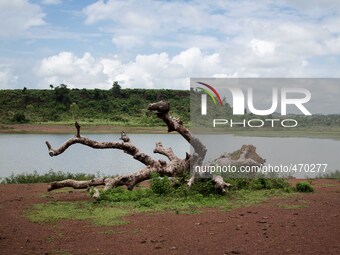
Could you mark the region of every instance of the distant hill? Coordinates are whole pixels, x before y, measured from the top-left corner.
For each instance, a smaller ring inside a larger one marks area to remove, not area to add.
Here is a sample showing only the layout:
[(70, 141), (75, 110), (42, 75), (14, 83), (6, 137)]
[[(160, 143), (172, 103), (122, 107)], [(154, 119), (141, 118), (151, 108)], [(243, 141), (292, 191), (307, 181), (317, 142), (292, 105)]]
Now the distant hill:
[[(122, 89), (118, 83), (114, 83), (112, 88), (108, 90), (94, 89), (69, 89), (66, 85), (62, 84), (56, 87), (51, 86), (49, 90), (24, 89), (8, 90), (0, 90), (0, 123), (4, 124), (21, 123), (48, 123), (65, 124), (78, 121), (84, 124), (111, 124), (119, 126), (139, 126), (152, 127), (165, 125), (154, 115), (149, 115), (147, 109), (149, 103), (165, 100), (171, 103), (171, 112), (174, 117), (180, 117), (187, 125), (190, 120), (190, 90)], [(214, 114), (208, 117), (202, 117), (199, 100), (201, 99), (199, 92), (193, 92), (192, 100), (198, 100), (192, 109), (194, 118), (192, 121), (196, 123), (211, 124), (211, 118), (221, 118), (232, 119), (235, 121), (254, 119), (287, 119), (292, 118), (298, 121), (298, 127), (317, 129), (322, 132), (331, 128), (340, 128), (340, 115), (314, 115), (310, 116), (296, 115), (281, 116), (276, 114), (265, 116), (256, 116), (251, 114), (239, 115), (232, 115), (232, 109), (227, 102), (221, 107), (214, 106), (212, 101), (208, 101), (209, 109), (213, 109)], [(269, 126), (270, 122), (266, 122), (265, 126)]]

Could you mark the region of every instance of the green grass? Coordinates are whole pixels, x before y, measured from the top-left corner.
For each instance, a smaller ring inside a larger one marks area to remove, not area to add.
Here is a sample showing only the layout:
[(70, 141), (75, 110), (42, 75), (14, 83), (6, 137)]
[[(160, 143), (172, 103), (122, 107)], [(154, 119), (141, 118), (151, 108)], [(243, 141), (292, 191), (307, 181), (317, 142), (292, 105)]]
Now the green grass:
[(49, 253), (47, 254), (56, 255), (71, 255), (73, 254), (69, 252), (64, 250), (53, 250)]
[(25, 216), (33, 222), (46, 223), (55, 223), (64, 220), (89, 220), (94, 224), (100, 226), (108, 226), (119, 225), (127, 223), (122, 217), (136, 213), (156, 212), (161, 213), (166, 212), (170, 212), (178, 214), (185, 214), (200, 213), (203, 208), (215, 208), (227, 211), (237, 208), (250, 206), (264, 201), (274, 196), (285, 196), (292, 195), (281, 190), (258, 190), (254, 191), (248, 190), (243, 190), (233, 191), (225, 195), (219, 195), (213, 194), (206, 196), (199, 194), (189, 194), (186, 196), (180, 196), (175, 194), (159, 195), (152, 192), (151, 189), (142, 189), (131, 191), (118, 189), (118, 192), (111, 193), (110, 201), (102, 201), (98, 203), (84, 202), (52, 202), (37, 204), (30, 209), (25, 211)]
[[(233, 183), (233, 188), (229, 193), (221, 195), (217, 193), (212, 182), (208, 180), (196, 181), (194, 185), (190, 188), (184, 183), (179, 180), (174, 184), (166, 177), (161, 178), (157, 175), (153, 175), (151, 179), (151, 188), (145, 188), (140, 187), (130, 191), (121, 187), (100, 191), (100, 198), (96, 203), (88, 202), (49, 202), (36, 205), (24, 214), (33, 222), (56, 222), (62, 220), (90, 220), (96, 225), (118, 225), (126, 223), (121, 217), (136, 213), (159, 212), (157, 213), (169, 212), (180, 214), (187, 214), (200, 213), (203, 208), (215, 208), (226, 211), (241, 207), (245, 207), (259, 203), (273, 196), (291, 196), (292, 189), (287, 186), (288, 182), (283, 179), (268, 179), (260, 178), (251, 180), (245, 179), (230, 179)], [(50, 195), (45, 198), (53, 199), (53, 192)]]
[(307, 206), (307, 205), (291, 204), (280, 204), (279, 207), (285, 209), (289, 209), (287, 210), (292, 209), (299, 209), (306, 208)]
[(33, 222), (46, 223), (55, 223), (62, 220), (88, 220), (92, 221), (95, 225), (104, 226), (110, 226), (119, 225), (127, 223), (121, 219), (121, 217), (127, 215), (130, 211), (123, 208), (119, 208), (106, 206), (97, 206), (91, 203), (87, 202), (50, 202), (48, 203), (42, 203), (34, 205), (33, 208), (26, 211), (25, 214), (28, 219)]

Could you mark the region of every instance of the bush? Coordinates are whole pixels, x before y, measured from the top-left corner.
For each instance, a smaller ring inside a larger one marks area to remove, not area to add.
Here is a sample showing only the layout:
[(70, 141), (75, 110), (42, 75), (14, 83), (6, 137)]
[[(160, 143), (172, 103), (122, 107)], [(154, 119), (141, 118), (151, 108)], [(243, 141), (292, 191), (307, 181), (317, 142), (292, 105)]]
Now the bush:
[(262, 178), (254, 178), (256, 179), (252, 179), (249, 185), (249, 189), (256, 190), (264, 189), (265, 187), (265, 185)]
[(283, 189), (289, 187), (289, 183), (288, 183), (287, 179), (281, 178), (252, 178), (254, 179), (248, 178), (234, 178), (224, 180), (232, 185), (232, 189), (236, 190), (247, 189), (253, 190), (266, 189)]
[(306, 182), (298, 182), (296, 185), (296, 190), (299, 192), (313, 192), (314, 190), (314, 189), (310, 183)]
[(229, 179), (226, 179), (225, 182), (230, 183), (232, 185), (232, 189), (237, 190), (244, 189), (248, 189), (250, 184), (251, 180), (250, 178), (233, 178)]
[(287, 179), (281, 178), (273, 178), (275, 179), (271, 179), (273, 187), (273, 188), (278, 189), (285, 189), (290, 187), (290, 186)]
[(155, 194), (162, 195), (168, 194), (172, 192), (173, 190), (173, 188), (171, 182), (167, 176), (163, 177), (161, 177), (157, 174), (152, 174), (151, 183), (151, 189)]
[(26, 118), (24, 114), (22, 113), (17, 113), (13, 116), (12, 121), (12, 122), (17, 123), (26, 123), (30, 120), (26, 119)]
[(151, 195), (152, 197), (152, 191), (148, 189), (136, 189), (132, 191), (124, 189), (123, 187), (118, 187), (114, 189), (102, 190), (100, 190), (100, 201), (122, 202), (136, 201), (140, 201), (142, 205), (143, 204), (147, 204), (147, 200)]
[(198, 179), (200, 180), (196, 180), (192, 187), (190, 191), (194, 193), (200, 194), (204, 196), (207, 196), (211, 194), (217, 194), (217, 192), (212, 181), (213, 180), (202, 179)]

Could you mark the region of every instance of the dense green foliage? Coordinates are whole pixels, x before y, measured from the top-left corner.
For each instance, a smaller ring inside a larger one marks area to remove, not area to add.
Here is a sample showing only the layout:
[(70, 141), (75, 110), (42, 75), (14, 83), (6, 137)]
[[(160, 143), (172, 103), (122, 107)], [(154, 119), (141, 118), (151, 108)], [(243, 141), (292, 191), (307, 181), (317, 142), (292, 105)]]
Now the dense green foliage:
[[(212, 118), (218, 118), (233, 119), (234, 122), (237, 121), (253, 119), (282, 119), (282, 117), (276, 114), (265, 116), (256, 116), (252, 114), (247, 114), (243, 116), (232, 115), (232, 109), (229, 103), (224, 100), (223, 106), (213, 104), (212, 100), (208, 100), (208, 108), (211, 113), (206, 116), (202, 116), (200, 112), (200, 96), (201, 92), (178, 90), (171, 90), (165, 89), (161, 90), (149, 89), (122, 89), (118, 83), (114, 82), (112, 88), (108, 90), (94, 89), (70, 89), (64, 84), (55, 87), (51, 86), (49, 90), (34, 90), (30, 89), (16, 90), (0, 90), (0, 123), (41, 123), (45, 122), (64, 123), (70, 123), (76, 120), (84, 123), (107, 124), (117, 124), (127, 126), (159, 126), (164, 124), (158, 118), (153, 115), (149, 116), (146, 108), (149, 103), (161, 100), (166, 100), (170, 102), (173, 115), (182, 119), (185, 123), (189, 123), (190, 111), (192, 111), (192, 121), (198, 125), (211, 126)], [(329, 130), (340, 126), (340, 115), (318, 115), (306, 116), (298, 115), (284, 116), (287, 118), (293, 118), (297, 120), (300, 128), (320, 128)], [(271, 122), (266, 121), (265, 126), (270, 126)], [(190, 100), (193, 102), (190, 110)], [(282, 129), (279, 124), (276, 129)]]
[(299, 192), (313, 192), (314, 190), (314, 188), (312, 186), (309, 182), (298, 182), (296, 185), (296, 190)]
[(117, 123), (125, 125), (138, 126), (154, 126), (163, 124), (160, 120), (153, 115), (148, 117), (146, 108), (149, 103), (161, 100), (166, 100), (170, 102), (173, 115), (180, 118), (185, 122), (189, 122), (189, 91), (178, 90), (130, 89), (121, 89), (118, 83), (114, 83), (110, 90), (92, 89), (70, 89), (64, 84), (54, 87), (49, 90), (33, 90), (29, 89), (19, 90), (0, 90), (0, 100), (1, 104), (0, 113), (0, 123), (24, 123), (57, 122), (61, 123), (79, 121), (83, 123)]
[(228, 179), (225, 181), (233, 185), (233, 189), (237, 190), (244, 189), (254, 190), (267, 189), (287, 189), (289, 188), (289, 184), (286, 178), (238, 178), (236, 179)]
[[(193, 196), (202, 197), (221, 196), (217, 193), (212, 181), (207, 179), (196, 180), (193, 186), (189, 188), (185, 182), (178, 182), (167, 177), (161, 177), (157, 174), (153, 174), (151, 180), (151, 189), (138, 189), (132, 192), (125, 192), (125, 189), (120, 188), (111, 190), (101, 191), (101, 200), (118, 202), (129, 201), (138, 201), (144, 198), (152, 196), (157, 196), (184, 197)], [(277, 178), (270, 179), (262, 178), (256, 178), (252, 179), (246, 178), (239, 178), (235, 179), (229, 179), (225, 181), (232, 183), (232, 191), (243, 190), (262, 190), (281, 189), (287, 192), (290, 192), (289, 185), (287, 179)]]

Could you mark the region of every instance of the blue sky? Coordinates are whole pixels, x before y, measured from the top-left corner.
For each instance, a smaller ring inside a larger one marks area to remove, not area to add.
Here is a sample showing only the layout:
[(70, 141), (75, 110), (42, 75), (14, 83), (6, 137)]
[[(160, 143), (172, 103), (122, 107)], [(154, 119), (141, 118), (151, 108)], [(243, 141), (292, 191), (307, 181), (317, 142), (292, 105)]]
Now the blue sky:
[(116, 79), (123, 87), (189, 89), (189, 77), (340, 77), (340, 0), (310, 0), (252, 1), (248, 0), (232, 1), (132, 1), (48, 0), (0, 0), (0, 18), (2, 22), (0, 26), (0, 89), (19, 88), (48, 88), (50, 84), (57, 85), (62, 83), (79, 88), (109, 88)]

